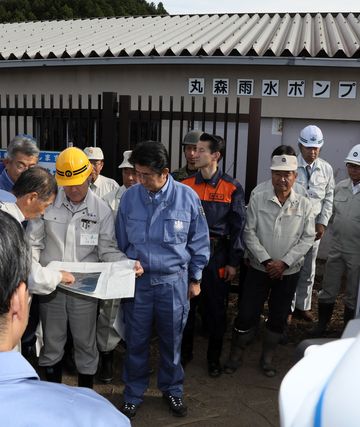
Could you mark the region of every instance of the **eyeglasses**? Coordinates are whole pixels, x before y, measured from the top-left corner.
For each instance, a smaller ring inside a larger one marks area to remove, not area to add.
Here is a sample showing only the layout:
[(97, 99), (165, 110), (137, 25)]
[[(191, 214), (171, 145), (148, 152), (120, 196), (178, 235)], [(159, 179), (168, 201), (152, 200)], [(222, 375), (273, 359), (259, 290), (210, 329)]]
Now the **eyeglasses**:
[(154, 173), (156, 172), (148, 173), (142, 173), (135, 169), (135, 173), (137, 177), (141, 179), (145, 179), (145, 180), (158, 174)]
[(26, 170), (35, 166), (37, 166), (33, 164), (29, 165), (28, 165), (20, 161), (14, 161), (14, 165), (16, 169), (20, 172), (24, 172)]

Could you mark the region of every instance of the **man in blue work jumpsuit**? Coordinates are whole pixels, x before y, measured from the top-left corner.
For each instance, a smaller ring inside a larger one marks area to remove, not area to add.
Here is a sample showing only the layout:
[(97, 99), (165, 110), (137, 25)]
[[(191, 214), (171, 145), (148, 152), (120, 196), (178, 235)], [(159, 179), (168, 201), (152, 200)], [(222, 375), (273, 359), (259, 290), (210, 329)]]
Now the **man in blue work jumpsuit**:
[(184, 374), (180, 359), (181, 340), (189, 309), (189, 298), (200, 294), (200, 283), (203, 269), (208, 262), (210, 249), (208, 225), (199, 198), (191, 188), (175, 181), (169, 173), (169, 161), (166, 149), (160, 142), (149, 141), (138, 144), (133, 151), (129, 161), (134, 165), (139, 183), (129, 188), (122, 198), (116, 221), (116, 233), (119, 246), (128, 257), (140, 260), (146, 273), (136, 282), (134, 298), (126, 300), (123, 304), (125, 320), (125, 336), (127, 347), (123, 373), (123, 379), (125, 383), (123, 413), (130, 418), (134, 417), (149, 383), (149, 346), (154, 320), (159, 338), (160, 360), (158, 374), (158, 386), (174, 416), (185, 416), (188, 411), (182, 400)]

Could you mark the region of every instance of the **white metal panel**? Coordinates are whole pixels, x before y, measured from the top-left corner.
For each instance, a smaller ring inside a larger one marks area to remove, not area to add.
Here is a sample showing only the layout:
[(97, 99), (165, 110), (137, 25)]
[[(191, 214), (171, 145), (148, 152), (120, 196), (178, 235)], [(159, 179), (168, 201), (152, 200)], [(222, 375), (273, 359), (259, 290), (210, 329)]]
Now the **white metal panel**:
[(311, 42), (313, 34), (313, 20), (310, 14), (306, 14), (303, 20), (302, 36), (301, 40), (299, 44), (299, 48), (300, 52), (304, 50), (305, 50), (311, 55), (313, 55), (314, 50)]
[(138, 55), (148, 56), (153, 55), (185, 55), (196, 56), (199, 52), (209, 56), (216, 55), (247, 55), (252, 48), (258, 56), (266, 55), (270, 52), (276, 56), (282, 56), (285, 52), (294, 57), (301, 55), (316, 57), (320, 55), (331, 57), (344, 55), (348, 58), (355, 57), (360, 48), (360, 24), (358, 14), (351, 13), (315, 14), (264, 14), (220, 14), (124, 17), (69, 20), (0, 24), (0, 52), (4, 59), (10, 59), (26, 57), (33, 58), (40, 54), (44, 59), (49, 56), (61, 58), (65, 51), (69, 57), (82, 56), (105, 56), (109, 51), (115, 56), (124, 53), (129, 56)]
[(207, 40), (201, 46), (204, 51), (209, 55), (210, 55), (226, 40), (229, 35), (231, 35), (236, 28), (238, 24), (238, 15), (228, 16), (230, 15), (223, 15), (216, 24), (212, 30), (207, 33)]
[(219, 47), (219, 50), (225, 55), (229, 54), (237, 43), (241, 36), (245, 24), (249, 21), (250, 18), (248, 14), (245, 14), (241, 15), (236, 15), (237, 17), (237, 21), (230, 27), (231, 31), (227, 38), (223, 41)]
[(340, 33), (336, 24), (336, 22), (331, 14), (327, 14), (325, 20), (327, 28), (327, 32), (330, 48), (330, 56), (335, 56), (336, 52), (341, 51), (347, 53), (348, 53), (348, 49), (344, 46)]
[(287, 38), (287, 35), (290, 29), (292, 20), (289, 14), (286, 14), (282, 19), (279, 25), (278, 29), (273, 38), (270, 42), (268, 48), (268, 49), (273, 52), (275, 56), (280, 56), (283, 50), (283, 47)]
[(321, 15), (322, 14), (317, 13), (314, 19), (314, 44), (315, 50), (314, 55), (317, 55), (322, 49), (328, 56), (330, 50), (326, 41), (326, 29), (324, 21)]
[(263, 31), (261, 32), (259, 36), (254, 42), (253, 48), (257, 54), (259, 56), (263, 54), (268, 48), (270, 40), (272, 39), (278, 28), (281, 21), (280, 15), (276, 14), (270, 19)]
[(268, 14), (263, 15), (262, 18), (259, 14), (255, 14), (246, 24), (247, 28), (243, 27), (242, 37), (234, 48), (242, 55), (246, 55), (252, 46), (254, 42), (259, 35), (264, 29), (264, 24), (266, 25), (270, 18)]
[(288, 50), (293, 56), (297, 56), (297, 55), (299, 51), (299, 40), (302, 27), (302, 19), (300, 15), (296, 14), (292, 20), (292, 26), (291, 24), (290, 29), (285, 45), (284, 44), (284, 49)]
[(192, 55), (196, 54), (202, 46), (202, 45), (206, 43), (209, 31), (211, 30), (211, 25), (216, 25), (219, 18), (218, 14), (213, 16), (208, 15), (208, 19), (202, 22), (194, 32), (180, 44), (181, 50), (178, 48), (175, 50), (180, 53), (184, 50), (188, 51)]
[(343, 14), (339, 13), (336, 17), (336, 21), (338, 26), (341, 30), (343, 39), (345, 44), (347, 48), (347, 53), (349, 57), (353, 56), (356, 51), (359, 50), (359, 36), (357, 36), (350, 23), (350, 19), (349, 21), (345, 18)]
[(170, 18), (166, 21), (167, 30), (163, 32), (159, 32), (158, 36), (158, 40), (156, 43), (155, 48), (158, 54), (161, 56), (165, 55), (168, 50), (173, 48), (177, 50), (176, 48), (182, 38), (188, 34), (192, 27), (196, 27), (199, 23), (198, 16), (193, 16), (187, 15), (186, 17), (180, 16), (174, 16)]

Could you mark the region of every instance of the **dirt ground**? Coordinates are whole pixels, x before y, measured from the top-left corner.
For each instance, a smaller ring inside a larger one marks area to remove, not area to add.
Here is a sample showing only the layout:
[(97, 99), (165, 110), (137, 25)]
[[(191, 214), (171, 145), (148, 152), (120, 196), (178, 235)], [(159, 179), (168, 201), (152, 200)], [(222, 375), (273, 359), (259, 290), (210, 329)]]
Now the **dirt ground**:
[[(279, 372), (278, 378), (266, 378), (260, 371), (258, 364), (261, 348), (261, 340), (259, 336), (245, 354), (243, 366), (233, 375), (224, 374), (218, 378), (210, 378), (207, 373), (206, 356), (207, 339), (197, 334), (193, 361), (186, 366), (185, 392), (184, 396), (188, 409), (188, 416), (184, 418), (173, 417), (162, 399), (161, 394), (156, 385), (157, 353), (157, 338), (152, 339), (151, 365), (155, 371), (150, 377), (150, 385), (145, 397), (144, 401), (132, 423), (133, 427), (150, 427), (157, 426), (161, 427), (190, 426), (206, 427), (225, 426), (259, 427), (264, 426), (279, 426), (277, 397), (281, 380), (293, 362), (294, 344), (290, 343), (285, 346), (280, 346), (277, 361)], [(110, 400), (115, 406), (120, 407), (122, 400), (123, 385), (120, 378), (122, 361), (124, 352), (119, 346), (116, 351), (116, 358), (115, 363), (116, 377), (112, 384), (106, 386), (96, 381), (95, 390)], [(66, 376), (63, 381), (72, 385), (76, 385), (76, 376)], [(230, 332), (226, 340), (223, 359), (228, 353), (230, 342)]]
[[(224, 374), (217, 378), (210, 378), (207, 373), (206, 366), (206, 339), (199, 334), (196, 338), (194, 360), (186, 366), (185, 391), (185, 400), (188, 407), (188, 416), (184, 418), (176, 418), (171, 415), (156, 386), (157, 352), (157, 338), (153, 339), (151, 349), (151, 365), (154, 371), (150, 378), (150, 385), (145, 397), (144, 401), (132, 423), (133, 427), (170, 427), (185, 426), (208, 427), (227, 426), (256, 427), (279, 426), (278, 399), (278, 393), (281, 380), (295, 362), (295, 347), (303, 339), (307, 338), (307, 332), (313, 326), (302, 320), (294, 319), (289, 327), (289, 342), (285, 345), (280, 345), (277, 352), (276, 363), (278, 374), (275, 378), (268, 378), (263, 375), (258, 366), (261, 348), (261, 331), (255, 342), (250, 345), (245, 353), (243, 366), (233, 375)], [(116, 351), (115, 366), (116, 375), (113, 384), (106, 385), (96, 382), (95, 389), (119, 408), (121, 404), (123, 387), (120, 377), (124, 350), (119, 346)], [(228, 354), (230, 343), (230, 325), (236, 310), (236, 296), (232, 295), (229, 304), (229, 325), (226, 337), (223, 358)], [(340, 297), (332, 323), (329, 336), (339, 336), (341, 331), (341, 303)], [(320, 287), (322, 277), (323, 263), (318, 266), (316, 289)], [(65, 376), (64, 382), (72, 385), (76, 383), (76, 376)], [(316, 315), (316, 291), (314, 291), (313, 308)]]

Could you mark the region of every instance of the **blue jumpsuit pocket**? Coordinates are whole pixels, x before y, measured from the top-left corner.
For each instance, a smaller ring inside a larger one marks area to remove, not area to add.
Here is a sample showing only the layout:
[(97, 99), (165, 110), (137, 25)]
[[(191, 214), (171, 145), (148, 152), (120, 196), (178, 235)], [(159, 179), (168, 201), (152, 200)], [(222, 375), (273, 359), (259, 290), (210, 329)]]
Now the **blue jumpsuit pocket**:
[(163, 242), (169, 244), (179, 244), (187, 242), (191, 218), (189, 213), (180, 211), (174, 211), (169, 213), (168, 212), (164, 220), (164, 237)]
[(126, 223), (126, 230), (129, 242), (133, 244), (142, 243), (144, 243), (146, 239), (146, 227), (147, 221), (143, 218), (135, 218), (133, 217), (128, 219)]

